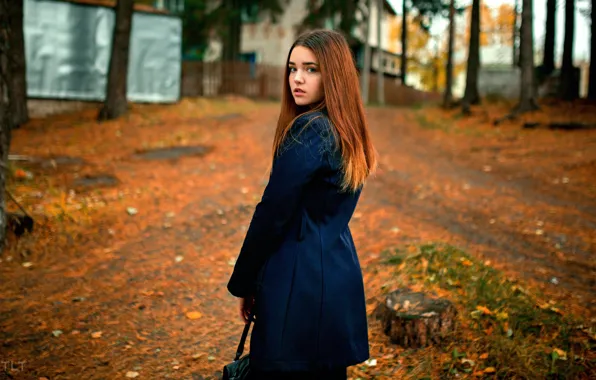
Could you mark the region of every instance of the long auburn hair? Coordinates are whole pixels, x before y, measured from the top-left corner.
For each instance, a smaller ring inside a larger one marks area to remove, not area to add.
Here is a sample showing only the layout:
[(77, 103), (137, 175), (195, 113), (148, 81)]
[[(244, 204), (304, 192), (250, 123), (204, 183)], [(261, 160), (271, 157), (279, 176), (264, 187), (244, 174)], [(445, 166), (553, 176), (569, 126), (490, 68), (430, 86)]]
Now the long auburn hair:
[[(282, 102), (273, 145), (273, 159), (277, 153), (293, 124), (298, 117), (305, 113), (320, 111), (326, 109), (329, 118), (333, 126), (332, 130), (338, 142), (342, 157), (342, 170), (344, 175), (342, 183), (342, 191), (355, 191), (363, 185), (370, 174), (374, 172), (377, 165), (377, 155), (369, 134), (360, 92), (358, 75), (352, 54), (346, 40), (341, 33), (330, 30), (315, 30), (301, 34), (291, 47), (287, 58), (283, 83)], [(317, 58), (321, 75), (324, 96), (322, 101), (318, 104), (305, 107), (298, 106), (294, 101), (288, 79), (290, 74), (288, 63), (292, 52), (297, 45), (310, 49)]]

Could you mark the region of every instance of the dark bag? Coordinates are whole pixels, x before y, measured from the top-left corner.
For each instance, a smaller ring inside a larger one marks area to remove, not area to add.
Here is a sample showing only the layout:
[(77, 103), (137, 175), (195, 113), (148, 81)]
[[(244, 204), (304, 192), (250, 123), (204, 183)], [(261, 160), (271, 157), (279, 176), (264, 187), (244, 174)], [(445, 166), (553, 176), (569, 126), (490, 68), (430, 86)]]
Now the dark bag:
[(251, 375), (249, 354), (241, 357), (250, 327), (254, 317), (255, 316), (251, 315), (248, 322), (245, 325), (241, 339), (233, 362), (224, 366), (222, 380), (249, 380)]

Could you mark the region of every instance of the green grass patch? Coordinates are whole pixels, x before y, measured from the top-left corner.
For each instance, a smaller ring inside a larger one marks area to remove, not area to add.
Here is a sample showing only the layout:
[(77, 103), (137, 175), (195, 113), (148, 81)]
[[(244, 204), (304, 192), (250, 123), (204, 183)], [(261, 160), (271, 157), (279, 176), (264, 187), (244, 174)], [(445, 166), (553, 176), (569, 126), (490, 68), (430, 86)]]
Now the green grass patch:
[(450, 126), (450, 122), (446, 122), (438, 123), (428, 119), (422, 112), (417, 112), (416, 115), (416, 121), (418, 124), (422, 129), (433, 130), (439, 130), (448, 131)]
[(459, 310), (459, 327), (452, 342), (441, 348), (448, 358), (438, 362), (442, 376), (448, 376), (480, 374), (506, 378), (543, 379), (559, 379), (596, 378), (595, 340), (594, 327), (589, 328), (574, 317), (564, 314), (561, 307), (552, 302), (545, 301), (539, 294), (529, 292), (521, 284), (508, 279), (500, 272), (487, 266), (455, 247), (443, 245), (428, 244), (405, 249), (397, 249), (385, 252), (382, 257), (383, 265), (397, 265), (398, 285), (403, 286), (421, 285), (430, 292), (446, 293)]

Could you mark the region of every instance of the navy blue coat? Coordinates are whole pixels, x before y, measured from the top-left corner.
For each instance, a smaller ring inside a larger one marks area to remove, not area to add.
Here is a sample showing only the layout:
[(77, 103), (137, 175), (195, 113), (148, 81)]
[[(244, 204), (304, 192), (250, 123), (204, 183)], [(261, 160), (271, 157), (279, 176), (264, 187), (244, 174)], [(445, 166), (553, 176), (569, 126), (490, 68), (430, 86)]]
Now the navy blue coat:
[(324, 113), (318, 112), (300, 116), (292, 127), (273, 163), (269, 181), (261, 200), (257, 205), (227, 289), (237, 297), (256, 296), (256, 320), (251, 338), (251, 364), (258, 369), (268, 371), (307, 371), (345, 367), (365, 361), (369, 356), (368, 336), (363, 279), (356, 251), (348, 225), (359, 198), (361, 189), (355, 192), (341, 192), (341, 156), (331, 129), (332, 125)]

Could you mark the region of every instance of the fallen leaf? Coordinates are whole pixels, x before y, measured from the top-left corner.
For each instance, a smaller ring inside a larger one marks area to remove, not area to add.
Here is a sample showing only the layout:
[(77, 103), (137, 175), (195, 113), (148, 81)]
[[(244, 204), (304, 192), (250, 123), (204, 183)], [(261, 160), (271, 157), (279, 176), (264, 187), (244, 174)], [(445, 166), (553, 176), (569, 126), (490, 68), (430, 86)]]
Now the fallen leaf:
[(492, 313), (487, 307), (478, 305), (476, 308), (477, 310), (482, 312), (485, 315), (492, 315)]
[(480, 360), (484, 360), (488, 359), (489, 355), (488, 353), (484, 353), (480, 355), (479, 358)]
[(91, 335), (92, 338), (100, 338), (102, 336), (102, 332), (100, 331), (96, 331), (98, 332), (93, 332)]
[(186, 312), (186, 317), (189, 319), (194, 320), (198, 319), (202, 317), (202, 314), (199, 312), (196, 311)]
[(129, 378), (135, 378), (139, 376), (139, 373), (134, 371), (129, 371), (126, 373), (126, 377)]
[(493, 367), (488, 367), (484, 369), (484, 373), (488, 374), (493, 373), (497, 372), (495, 371), (497, 370)]
[(555, 358), (563, 360), (567, 360), (567, 355), (566, 351), (562, 350), (558, 348), (554, 348), (552, 352), (556, 354), (556, 357)]
[(462, 263), (462, 265), (467, 266), (468, 266), (468, 267), (473, 265), (473, 263), (469, 260), (465, 259), (467, 260), (463, 260)]

